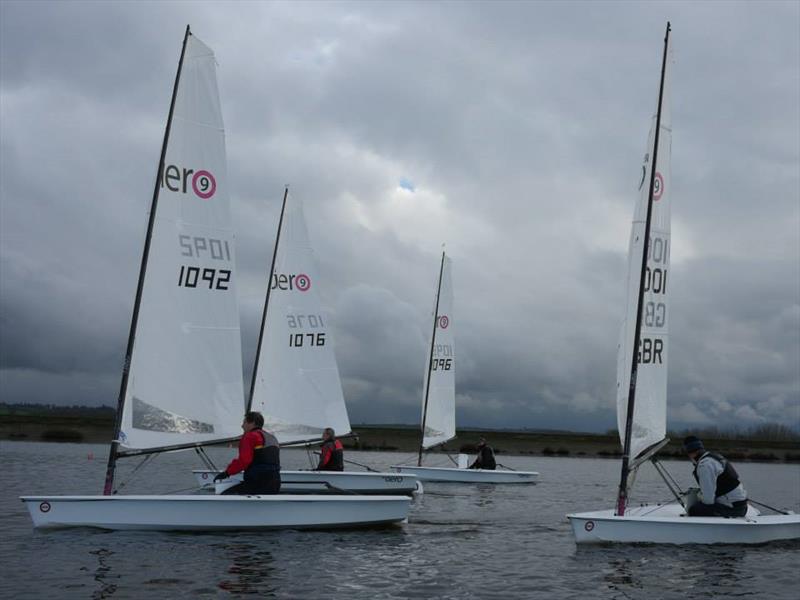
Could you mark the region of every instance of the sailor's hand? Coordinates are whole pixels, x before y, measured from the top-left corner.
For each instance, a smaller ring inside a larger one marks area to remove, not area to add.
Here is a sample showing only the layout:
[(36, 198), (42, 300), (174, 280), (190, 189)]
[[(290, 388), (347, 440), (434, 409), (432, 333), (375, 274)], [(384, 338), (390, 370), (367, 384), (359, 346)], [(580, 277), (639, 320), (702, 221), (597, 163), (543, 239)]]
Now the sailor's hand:
[(222, 471), (215, 476), (213, 481), (216, 482), (226, 479), (229, 477), (227, 471)]

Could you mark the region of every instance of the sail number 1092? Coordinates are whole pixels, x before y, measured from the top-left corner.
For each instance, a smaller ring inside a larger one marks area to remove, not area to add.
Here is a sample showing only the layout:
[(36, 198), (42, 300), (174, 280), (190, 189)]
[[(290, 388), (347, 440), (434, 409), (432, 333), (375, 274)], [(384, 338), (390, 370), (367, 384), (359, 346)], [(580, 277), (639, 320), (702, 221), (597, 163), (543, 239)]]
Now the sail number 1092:
[(190, 288), (207, 287), (207, 289), (228, 290), (231, 276), (231, 270), (224, 269), (204, 268), (182, 265), (180, 269), (178, 281), (178, 286)]

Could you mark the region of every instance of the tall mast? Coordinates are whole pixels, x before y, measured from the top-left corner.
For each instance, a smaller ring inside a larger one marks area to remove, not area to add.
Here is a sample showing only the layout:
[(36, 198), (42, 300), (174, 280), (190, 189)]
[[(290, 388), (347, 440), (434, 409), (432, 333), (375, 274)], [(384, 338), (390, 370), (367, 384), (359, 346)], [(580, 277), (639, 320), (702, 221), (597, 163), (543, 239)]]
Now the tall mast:
[(418, 466), (422, 465), (422, 459), (427, 413), (429, 393), (431, 377), (431, 366), (435, 344), (436, 332), (438, 324), (438, 311), (443, 271), (445, 260), (445, 251), (443, 251), (441, 261), (439, 277), (437, 289), (432, 332), (428, 363), (427, 368), (427, 374), (422, 418), (421, 429), (421, 437), (418, 458)]
[(279, 220), (271, 265), (270, 269), (264, 306), (255, 359), (251, 381), (251, 386), (249, 396), (246, 404), (246, 408), (248, 412), (252, 409), (252, 405), (262, 343), (266, 321), (269, 302), (277, 255), (284, 217), (288, 194), (288, 184), (285, 188)]
[(629, 471), (630, 453), (636, 389), (638, 370), (638, 352), (641, 336), (641, 325), (648, 252), (650, 239), (651, 220), (660, 132), (662, 106), (669, 37), (671, 26), (668, 21), (664, 41), (664, 46), (654, 141), (646, 216), (637, 308), (634, 342), (632, 349), (631, 372), (628, 398), (622, 462), (616, 514), (620, 516), (624, 516), (627, 501), (627, 488)]
[(116, 462), (119, 452), (119, 435), (122, 423), (122, 415), (128, 383), (142, 294), (158, 202), (160, 185), (162, 177), (178, 88), (188, 39), (191, 34), (189, 25), (187, 24), (176, 74), (168, 116), (163, 139), (161, 153), (154, 188), (140, 270), (124, 364), (118, 401), (114, 432), (110, 447), (108, 463), (103, 494), (112, 495)]

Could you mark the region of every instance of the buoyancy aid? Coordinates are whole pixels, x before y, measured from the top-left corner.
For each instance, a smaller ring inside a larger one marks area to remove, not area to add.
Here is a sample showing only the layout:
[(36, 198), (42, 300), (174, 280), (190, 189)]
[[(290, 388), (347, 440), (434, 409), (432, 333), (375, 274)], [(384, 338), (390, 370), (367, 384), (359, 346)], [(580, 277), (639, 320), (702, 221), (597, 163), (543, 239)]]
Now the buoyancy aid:
[(280, 454), (279, 445), (277, 439), (271, 434), (259, 429), (257, 432), (262, 435), (263, 444), (255, 446), (253, 453), (253, 459), (248, 469), (255, 467), (257, 470), (264, 471), (268, 470), (273, 471), (280, 471)]
[(483, 469), (492, 470), (496, 469), (496, 461), (493, 449), (489, 445), (485, 445), (481, 450), (481, 468)]
[(740, 485), (740, 480), (737, 472), (728, 460), (718, 453), (707, 451), (698, 458), (693, 471), (693, 476), (699, 485), (699, 479), (697, 473), (697, 468), (699, 464), (704, 458), (709, 457), (717, 461), (723, 466), (723, 470), (717, 478), (716, 485), (715, 496), (719, 497), (729, 493)]
[(343, 448), (342, 444), (337, 438), (336, 440), (328, 441), (322, 446), (320, 465), (318, 468), (319, 470), (334, 471), (344, 471)]

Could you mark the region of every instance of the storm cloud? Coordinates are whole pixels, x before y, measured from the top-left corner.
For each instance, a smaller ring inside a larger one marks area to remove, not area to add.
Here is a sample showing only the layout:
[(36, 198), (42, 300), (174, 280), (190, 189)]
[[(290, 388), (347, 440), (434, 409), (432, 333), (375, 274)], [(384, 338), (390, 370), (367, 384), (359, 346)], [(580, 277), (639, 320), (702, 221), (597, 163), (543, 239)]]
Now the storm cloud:
[(727, 3), (360, 3), (104, 3), (0, 2), (0, 397), (1, 401), (115, 405), (157, 159), (185, 23), (216, 53), (227, 144), (231, 198), (236, 230), (245, 379), (249, 380), (283, 186), (302, 199), (320, 268), (320, 287), (330, 319), (352, 422), (415, 423), (419, 417), (425, 351), (442, 242), (454, 260), (459, 425), (603, 430), (614, 427), (616, 342), (623, 311), (628, 235), (650, 116), (655, 106), (664, 26), (671, 19), (674, 33), (672, 185), (673, 221), (669, 428), (703, 425), (741, 428), (772, 420), (800, 428), (800, 5), (791, 2)]

